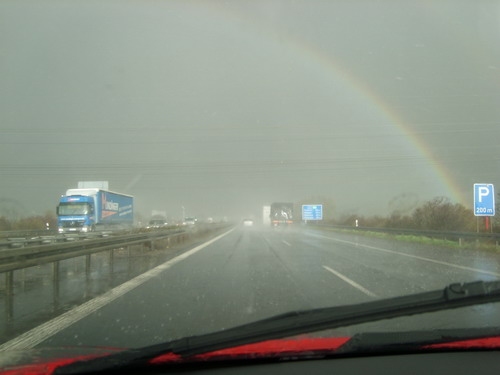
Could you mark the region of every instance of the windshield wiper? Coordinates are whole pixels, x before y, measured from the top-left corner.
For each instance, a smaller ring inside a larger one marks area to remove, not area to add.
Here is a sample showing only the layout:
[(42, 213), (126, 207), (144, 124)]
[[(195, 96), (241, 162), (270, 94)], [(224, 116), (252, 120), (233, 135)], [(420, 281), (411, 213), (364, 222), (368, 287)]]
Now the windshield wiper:
[(79, 362), (57, 369), (55, 373), (60, 374), (71, 374), (113, 370), (126, 367), (142, 366), (155, 357), (166, 354), (171, 353), (183, 356), (189, 356), (237, 346), (324, 330), (376, 321), (380, 320), (457, 308), (500, 301), (500, 281), (492, 281), (488, 282), (479, 281), (475, 282), (451, 284), (442, 290), (427, 292), (351, 305), (292, 312), (279, 315), (255, 322), (217, 332), (180, 339), (139, 349), (128, 350), (113, 355), (84, 362)]

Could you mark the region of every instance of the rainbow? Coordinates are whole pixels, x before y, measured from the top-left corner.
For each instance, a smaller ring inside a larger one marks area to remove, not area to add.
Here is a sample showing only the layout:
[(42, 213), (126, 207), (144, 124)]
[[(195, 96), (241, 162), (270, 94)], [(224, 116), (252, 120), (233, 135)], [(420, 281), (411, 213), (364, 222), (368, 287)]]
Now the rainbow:
[(441, 183), (451, 196), (452, 199), (459, 203), (465, 204), (466, 199), (459, 186), (452, 175), (434, 155), (428, 146), (420, 136), (412, 131), (410, 124), (406, 123), (402, 117), (384, 101), (383, 97), (379, 95), (363, 81), (352, 74), (349, 70), (344, 68), (340, 63), (325, 55), (319, 50), (307, 44), (300, 43), (296, 39), (292, 44), (301, 51), (307, 52), (307, 57), (327, 71), (334, 75), (337, 80), (342, 80), (344, 85), (355, 92), (361, 99), (365, 105), (369, 105), (398, 131), (402, 134), (407, 141), (427, 162), (434, 172), (437, 181)]
[[(411, 149), (415, 150), (416, 154), (422, 157), (429, 166), (434, 176), (432, 181), (440, 191), (446, 191), (455, 202), (467, 205), (468, 200), (465, 196), (463, 190), (450, 172), (433, 154), (431, 150), (422, 138), (412, 130), (411, 124), (407, 123), (401, 115), (385, 101), (383, 97), (379, 94), (364, 81), (345, 68), (340, 61), (334, 59), (306, 41), (296, 36), (282, 35), (265, 30), (262, 25), (257, 25), (251, 18), (239, 11), (220, 6), (211, 6), (206, 9), (226, 23), (232, 23), (234, 28), (240, 31), (247, 31), (257, 37), (269, 43), (275, 42), (283, 46), (288, 46), (288, 51), (307, 64), (312, 64), (317, 72), (339, 83), (357, 97), (364, 106), (368, 107), (378, 115), (406, 140)], [(243, 26), (246, 30), (241, 30)]]

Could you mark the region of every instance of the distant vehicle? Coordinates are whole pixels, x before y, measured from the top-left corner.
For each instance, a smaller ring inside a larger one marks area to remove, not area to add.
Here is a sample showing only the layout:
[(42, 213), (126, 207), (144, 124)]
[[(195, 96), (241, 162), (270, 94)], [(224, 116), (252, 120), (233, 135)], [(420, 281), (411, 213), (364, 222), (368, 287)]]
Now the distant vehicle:
[(188, 217), (184, 219), (183, 224), (184, 225), (195, 225), (197, 221), (197, 219), (192, 217)]
[(168, 226), (168, 224), (165, 220), (159, 219), (151, 219), (146, 227), (148, 229), (155, 229), (164, 227)]
[(134, 221), (133, 208), (133, 196), (126, 195), (97, 188), (89, 188), (85, 189), (68, 189), (65, 195), (61, 197), (57, 208), (58, 222), (58, 233), (73, 232), (89, 232), (94, 231), (98, 227), (119, 226), (132, 226)]
[(253, 226), (254, 223), (252, 219), (244, 219), (243, 221), (243, 225), (246, 226)]
[(280, 226), (289, 225), (293, 224), (293, 203), (285, 202), (280, 202), (276, 203), (272, 203), (270, 210), (271, 210), (270, 214), (271, 226)]

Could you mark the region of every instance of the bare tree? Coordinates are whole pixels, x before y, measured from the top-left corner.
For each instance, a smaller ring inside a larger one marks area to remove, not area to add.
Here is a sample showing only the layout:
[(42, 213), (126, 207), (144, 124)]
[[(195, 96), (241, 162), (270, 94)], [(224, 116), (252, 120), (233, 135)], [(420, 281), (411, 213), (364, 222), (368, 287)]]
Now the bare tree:
[(412, 216), (414, 226), (419, 229), (443, 230), (458, 231), (472, 231), (474, 227), (474, 216), (472, 211), (457, 203), (455, 204), (451, 203), (447, 197), (437, 197), (426, 202), (415, 210)]

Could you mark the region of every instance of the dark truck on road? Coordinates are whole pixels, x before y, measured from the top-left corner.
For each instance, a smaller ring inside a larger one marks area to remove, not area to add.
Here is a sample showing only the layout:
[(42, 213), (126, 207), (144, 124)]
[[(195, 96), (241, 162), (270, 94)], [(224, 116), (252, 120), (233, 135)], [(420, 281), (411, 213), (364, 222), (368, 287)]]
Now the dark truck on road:
[(271, 210), (270, 217), (272, 227), (278, 226), (289, 225), (293, 224), (293, 203), (285, 202), (280, 202), (276, 203), (271, 203)]

